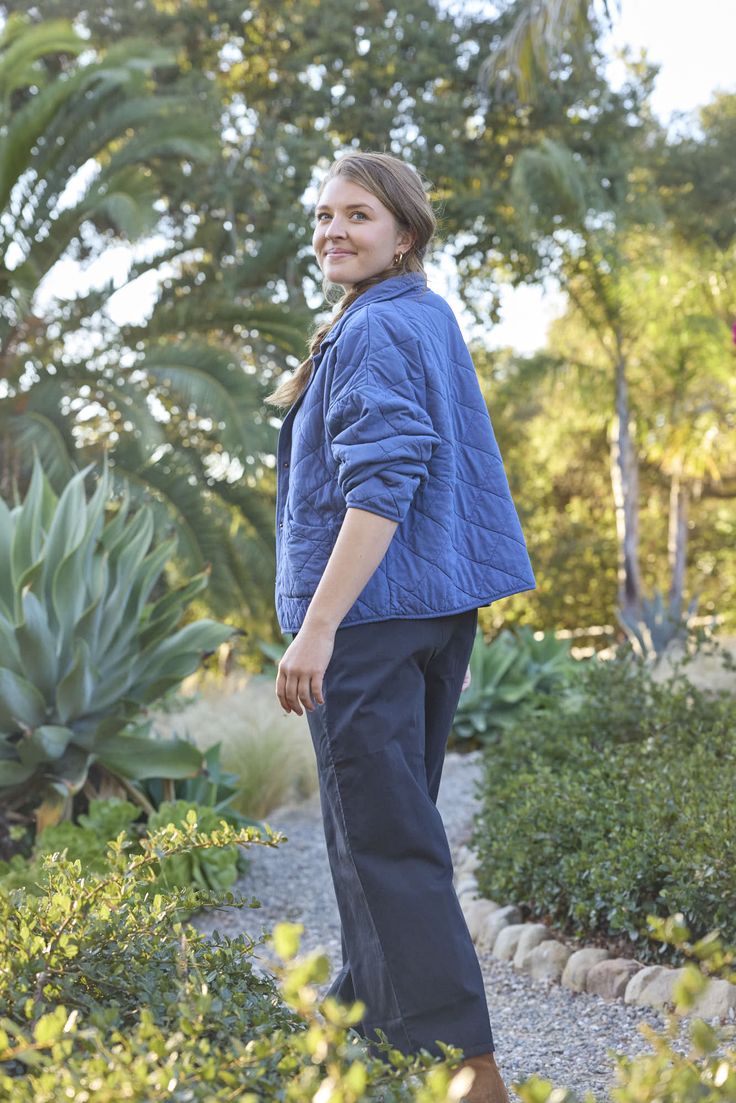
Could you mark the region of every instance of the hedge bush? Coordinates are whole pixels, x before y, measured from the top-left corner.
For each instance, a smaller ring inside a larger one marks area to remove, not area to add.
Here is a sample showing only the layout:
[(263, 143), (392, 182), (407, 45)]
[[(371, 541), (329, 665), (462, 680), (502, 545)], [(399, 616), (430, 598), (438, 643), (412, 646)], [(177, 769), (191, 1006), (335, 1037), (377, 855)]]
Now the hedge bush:
[[(427, 1053), (407, 1059), (386, 1044), (381, 1057), (366, 1052), (365, 1044), (351, 1027), (365, 1009), (347, 1009), (325, 1000), (318, 1015), (315, 985), (327, 978), (329, 965), (323, 954), (292, 962), (298, 945), (298, 928), (283, 924), (274, 931), (275, 949), (289, 963), (281, 984), (254, 969), (253, 954), (263, 939), (213, 937), (212, 941), (174, 917), (207, 905), (258, 906), (258, 902), (192, 887), (156, 891), (154, 883), (160, 862), (223, 847), (279, 844), (284, 836), (250, 827), (237, 831), (223, 821), (219, 829), (204, 834), (192, 812), (182, 828), (170, 824), (141, 841), (142, 853), (130, 855), (124, 833), (109, 846), (107, 873), (82, 874), (81, 861), (47, 854), (44, 891), (37, 896), (18, 889), (0, 893), (0, 1098), (20, 1103), (55, 1103), (59, 1100), (116, 1103), (123, 1099), (140, 1103), (214, 1103), (312, 1099), (324, 1084), (321, 1098), (352, 1103), (360, 1099), (409, 1100), (417, 1097), (412, 1075), (432, 1069), (424, 1100), (445, 1100), (450, 1074)], [(340, 1084), (339, 1094), (326, 1094), (331, 1082)], [(456, 1064), (461, 1052), (446, 1047)]]
[(542, 718), (531, 717), (500, 736), (498, 742), (485, 752), (481, 807), (472, 838), (480, 856), (479, 887), (489, 898), (519, 902), (528, 914), (549, 919), (564, 932), (576, 937), (632, 940), (637, 958), (648, 961), (678, 960), (677, 948), (654, 944), (648, 935), (646, 915), (679, 912), (698, 936), (717, 926), (726, 938), (736, 939), (736, 865), (732, 859), (736, 827), (736, 700), (727, 696), (710, 696), (694, 688), (680, 672), (657, 684), (644, 665), (623, 657), (615, 661), (584, 664), (575, 694), (560, 698)]
[[(67, 821), (48, 827), (35, 837), (30, 856), (14, 855), (9, 862), (0, 860), (0, 890), (23, 888), (36, 895), (44, 893), (49, 871), (53, 866), (44, 862), (45, 856), (63, 852), (70, 861), (79, 861), (83, 875), (102, 874), (108, 869), (108, 846), (113, 839), (125, 837), (128, 852), (141, 853), (140, 838), (168, 824), (182, 826), (193, 811), (201, 831), (216, 830), (222, 819), (236, 827), (227, 811), (220, 814), (213, 807), (184, 800), (162, 802), (144, 823), (135, 823), (143, 815), (140, 806), (128, 801), (113, 798), (104, 800), (91, 799), (86, 813), (81, 813), (76, 824)], [(244, 851), (234, 846), (199, 849), (190, 852), (161, 858), (154, 869), (155, 881), (144, 883), (143, 889), (149, 892), (195, 884), (205, 889), (223, 890), (231, 887), (248, 866)], [(183, 911), (176, 918), (187, 918)]]

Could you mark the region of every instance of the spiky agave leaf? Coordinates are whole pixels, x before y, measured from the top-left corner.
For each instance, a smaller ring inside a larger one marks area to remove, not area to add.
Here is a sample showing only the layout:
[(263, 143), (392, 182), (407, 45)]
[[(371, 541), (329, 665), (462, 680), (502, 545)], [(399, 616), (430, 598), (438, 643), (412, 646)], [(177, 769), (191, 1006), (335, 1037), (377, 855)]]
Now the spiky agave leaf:
[(11, 510), (0, 502), (0, 521), (5, 523), (0, 545), (0, 568), (4, 565), (0, 619), (0, 797), (12, 805), (35, 805), (38, 824), (48, 824), (69, 807), (69, 798), (83, 786), (93, 762), (123, 778), (179, 777), (195, 775), (203, 758), (185, 739), (155, 740), (139, 726), (130, 732), (145, 707), (194, 671), (202, 658), (231, 636), (234, 629), (207, 619), (177, 628), (188, 601), (207, 584), (207, 571), (151, 603), (150, 595), (176, 543), (175, 538), (152, 549), (153, 521), (145, 506), (130, 514), (125, 495), (113, 519), (104, 518), (110, 490), (110, 472), (106, 463), (90, 500), (85, 496), (84, 479), (90, 467), (77, 472), (57, 500), (36, 455), (27, 497)]

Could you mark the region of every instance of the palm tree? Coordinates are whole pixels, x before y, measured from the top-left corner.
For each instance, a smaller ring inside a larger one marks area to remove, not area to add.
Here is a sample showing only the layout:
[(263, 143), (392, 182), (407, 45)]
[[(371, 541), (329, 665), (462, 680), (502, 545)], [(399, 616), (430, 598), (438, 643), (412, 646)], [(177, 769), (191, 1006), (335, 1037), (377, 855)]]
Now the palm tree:
[(481, 71), (481, 79), (487, 86), (508, 74), (512, 77), (518, 93), (522, 98), (530, 98), (536, 94), (541, 80), (547, 78), (563, 50), (575, 53), (597, 35), (601, 22), (612, 23), (612, 8), (620, 9), (620, 0), (516, 0), (509, 12), (512, 21), (510, 28), (491, 55), (487, 59)]
[[(639, 552), (639, 458), (632, 423), (628, 366), (635, 329), (628, 312), (622, 281), (628, 265), (627, 243), (634, 228), (657, 216), (656, 200), (646, 194), (638, 196), (630, 178), (628, 160), (620, 153), (618, 168), (609, 170), (614, 182), (605, 190), (597, 177), (598, 173), (561, 144), (546, 138), (537, 149), (523, 150), (514, 165), (511, 190), (523, 233), (546, 258), (547, 265), (596, 339), (596, 347), (603, 355), (613, 395), (609, 432), (611, 483), (616, 517), (618, 560), (618, 606), (625, 616), (637, 617), (641, 599)], [(630, 149), (629, 160), (637, 154)]]
[[(159, 92), (155, 74), (174, 64), (169, 52), (139, 41), (121, 41), (100, 55), (63, 20), (35, 24), (11, 16), (0, 36), (0, 492), (6, 498), (29, 479), (34, 447), (58, 492), (78, 468), (107, 452), (119, 492), (125, 484), (132, 501), (152, 506), (160, 540), (172, 529), (177, 533), (184, 574), (212, 566), (208, 602), (215, 611), (265, 616), (270, 607), (273, 564), (273, 512), (269, 501), (274, 425), (263, 412), (262, 397), (273, 383), (259, 379), (255, 357), (302, 357), (305, 311), (290, 311), (247, 292), (260, 288), (257, 258), (236, 277), (223, 276), (212, 254), (197, 273), (190, 259), (207, 250), (207, 228), (173, 232), (157, 180), (166, 161), (187, 167), (214, 162), (220, 153), (216, 119), (170, 86)], [(144, 243), (167, 232), (165, 250), (131, 265), (127, 284), (149, 271), (166, 281), (148, 325), (119, 328), (104, 309), (116, 285), (49, 295), (64, 259), (97, 259), (110, 245)]]

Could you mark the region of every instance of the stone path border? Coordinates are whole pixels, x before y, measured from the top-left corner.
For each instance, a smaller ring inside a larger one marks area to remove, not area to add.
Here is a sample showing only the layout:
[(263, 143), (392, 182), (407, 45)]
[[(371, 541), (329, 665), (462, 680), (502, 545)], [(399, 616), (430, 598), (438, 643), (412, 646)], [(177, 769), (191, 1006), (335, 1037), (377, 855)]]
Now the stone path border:
[[(464, 843), (454, 853), (454, 885), (472, 938), (478, 950), (490, 951), (494, 957), (511, 963), (517, 972), (526, 973), (533, 980), (557, 983), (574, 991), (592, 993), (607, 999), (622, 999), (625, 1003), (661, 1009), (674, 1007), (674, 990), (685, 969), (659, 965), (643, 965), (634, 959), (611, 957), (607, 948), (587, 947), (575, 950), (555, 935), (554, 931), (544, 923), (522, 922), (520, 910), (514, 904), (503, 905), (480, 896), (475, 872), (480, 858)], [(706, 1019), (733, 1020), (736, 1016), (736, 985), (724, 979), (709, 978), (708, 984), (688, 1013)]]

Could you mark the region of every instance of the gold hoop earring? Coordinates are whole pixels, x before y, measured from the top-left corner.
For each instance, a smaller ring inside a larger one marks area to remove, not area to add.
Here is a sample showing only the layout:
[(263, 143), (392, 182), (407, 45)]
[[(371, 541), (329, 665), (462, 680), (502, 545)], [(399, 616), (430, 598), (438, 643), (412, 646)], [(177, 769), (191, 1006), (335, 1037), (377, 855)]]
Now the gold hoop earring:
[(396, 266), (400, 265), (403, 260), (404, 254), (398, 253), (394, 258), (393, 262), (395, 266)]

